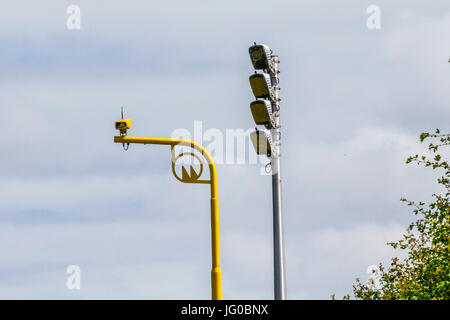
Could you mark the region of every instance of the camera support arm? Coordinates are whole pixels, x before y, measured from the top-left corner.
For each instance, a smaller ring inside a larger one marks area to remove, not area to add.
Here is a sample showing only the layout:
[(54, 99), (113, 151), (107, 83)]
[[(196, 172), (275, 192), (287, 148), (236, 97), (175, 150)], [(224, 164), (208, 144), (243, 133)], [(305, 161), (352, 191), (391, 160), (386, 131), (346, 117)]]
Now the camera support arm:
[[(212, 252), (211, 291), (212, 289), (212, 300), (222, 300), (222, 281), (220, 265), (219, 227), (218, 201), (217, 186), (217, 178), (216, 167), (213, 159), (209, 152), (201, 145), (191, 140), (166, 138), (144, 137), (133, 137), (123, 135), (114, 137), (114, 143), (131, 144), (146, 144), (167, 145), (171, 146), (172, 171), (177, 180), (186, 183), (201, 183), (210, 184), (211, 194), (211, 230)], [(175, 172), (175, 160), (185, 155), (192, 155), (200, 161), (201, 168), (200, 173), (191, 176), (183, 174), (181, 179)], [(208, 164), (209, 170), (209, 180), (200, 180), (203, 167), (202, 160), (193, 153), (182, 153), (176, 157), (174, 150), (175, 146), (182, 146), (189, 147), (201, 154)]]

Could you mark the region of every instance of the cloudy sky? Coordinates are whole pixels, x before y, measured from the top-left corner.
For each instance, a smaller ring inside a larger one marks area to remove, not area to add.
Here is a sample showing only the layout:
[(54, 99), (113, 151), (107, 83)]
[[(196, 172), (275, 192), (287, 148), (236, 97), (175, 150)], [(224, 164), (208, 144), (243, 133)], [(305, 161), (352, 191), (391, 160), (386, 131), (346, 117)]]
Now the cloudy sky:
[[(0, 150), (0, 298), (87, 299), (210, 299), (210, 243), (209, 188), (204, 185), (189, 185), (178, 182), (171, 174), (169, 147), (134, 145), (126, 152), (113, 141), (115, 120), (119, 118), (121, 105), (133, 121), (130, 135), (168, 137), (178, 128), (194, 131), (194, 121), (202, 121), (203, 130), (251, 129), (253, 122), (248, 105), (253, 100), (247, 77), (253, 72), (247, 50), (254, 41), (267, 44), (280, 56), (283, 140), (283, 198), (286, 253), (287, 295), (289, 299), (329, 299), (333, 293), (339, 297), (351, 292), (356, 277), (366, 280), (368, 266), (388, 261), (395, 253), (385, 242), (398, 239), (413, 218), (412, 211), (398, 200), (404, 196), (413, 200), (427, 200), (437, 189), (434, 172), (404, 163), (409, 155), (426, 151), (418, 142), (419, 133), (437, 128), (449, 132), (450, 102), (450, 7), (447, 0), (424, 1), (264, 1), (123, 1), (16, 1), (3, 4), (0, 13), (0, 114), (2, 121), (2, 146)], [(269, 299), (273, 298), (271, 178), (260, 174), (260, 166), (248, 164), (224, 164), (218, 166), (223, 297), (227, 299)], [(68, 30), (66, 8), (73, 3), (81, 8), (81, 30)], [(67, 290), (67, 266), (78, 265), (81, 269), (81, 290)], [(381, 30), (368, 30), (366, 8), (376, 4), (381, 10)]]

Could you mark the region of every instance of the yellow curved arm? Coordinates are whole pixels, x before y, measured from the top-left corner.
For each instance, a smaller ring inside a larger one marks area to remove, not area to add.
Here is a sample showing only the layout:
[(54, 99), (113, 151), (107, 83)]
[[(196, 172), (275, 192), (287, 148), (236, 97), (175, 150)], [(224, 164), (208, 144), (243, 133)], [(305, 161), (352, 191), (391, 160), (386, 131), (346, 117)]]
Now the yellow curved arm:
[[(211, 280), (212, 300), (222, 300), (222, 282), (220, 264), (219, 228), (219, 215), (217, 187), (217, 178), (216, 167), (213, 158), (205, 148), (199, 144), (190, 140), (166, 138), (142, 137), (118, 136), (114, 136), (114, 142), (117, 143), (154, 144), (171, 146), (172, 164), (172, 170), (176, 178), (180, 181), (187, 183), (206, 183), (210, 184), (211, 190), (211, 229), (212, 251), (212, 263)], [(175, 157), (174, 148), (176, 146), (187, 146), (201, 153), (208, 165), (210, 177), (209, 180), (201, 180), (195, 179), (185, 180), (179, 179), (174, 170), (174, 161)]]

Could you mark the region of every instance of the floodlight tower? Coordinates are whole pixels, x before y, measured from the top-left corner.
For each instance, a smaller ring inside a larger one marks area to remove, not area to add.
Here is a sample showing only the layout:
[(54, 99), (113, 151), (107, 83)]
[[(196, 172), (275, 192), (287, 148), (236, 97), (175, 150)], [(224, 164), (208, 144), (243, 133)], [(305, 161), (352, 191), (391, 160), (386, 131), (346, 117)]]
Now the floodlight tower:
[(256, 100), (249, 105), (256, 125), (263, 125), (271, 132), (261, 131), (257, 129), (250, 136), (252, 142), (256, 150), (257, 154), (265, 154), (270, 160), (272, 179), (273, 219), (273, 241), (274, 263), (274, 300), (286, 300), (286, 294), (284, 256), (283, 224), (282, 217), (281, 182), (281, 145), (279, 93), (279, 63), (278, 56), (274, 55), (267, 45), (253, 43), (255, 44), (248, 49), (253, 66), (257, 70), (262, 70), (262, 73), (255, 72), (249, 79), (252, 90), (255, 96)]

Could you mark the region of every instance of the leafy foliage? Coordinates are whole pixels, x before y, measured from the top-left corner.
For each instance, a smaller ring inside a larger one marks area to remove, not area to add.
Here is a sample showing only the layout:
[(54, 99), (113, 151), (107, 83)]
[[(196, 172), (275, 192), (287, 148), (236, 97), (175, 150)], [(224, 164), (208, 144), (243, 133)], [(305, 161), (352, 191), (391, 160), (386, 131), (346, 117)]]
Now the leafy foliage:
[(414, 155), (408, 158), (406, 163), (413, 163), (441, 171), (442, 175), (437, 180), (438, 184), (442, 185), (446, 190), (444, 194), (433, 194), (433, 201), (427, 205), (421, 201), (417, 203), (404, 198), (400, 199), (413, 209), (414, 214), (418, 217), (416, 221), (410, 224), (402, 239), (396, 242), (387, 243), (394, 248), (402, 250), (407, 254), (405, 259), (393, 258), (389, 267), (385, 268), (381, 263), (377, 275), (380, 285), (376, 286), (372, 278), (365, 284), (358, 279), (353, 287), (354, 294), (357, 299), (370, 300), (395, 300), (404, 299), (413, 300), (450, 299), (450, 288), (449, 247), (450, 225), (449, 221), (450, 211), (450, 167), (448, 162), (443, 160), (438, 152), (440, 148), (450, 145), (450, 134), (441, 134), (439, 130), (432, 134), (423, 132), (420, 136), (420, 142), (431, 139), (428, 148), (433, 155), (431, 159), (425, 156)]

